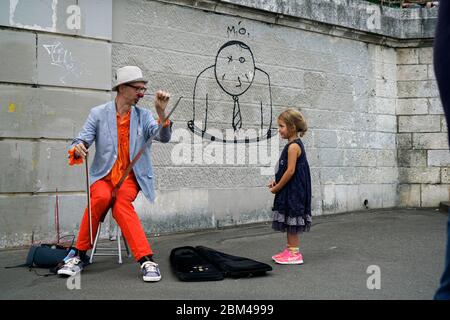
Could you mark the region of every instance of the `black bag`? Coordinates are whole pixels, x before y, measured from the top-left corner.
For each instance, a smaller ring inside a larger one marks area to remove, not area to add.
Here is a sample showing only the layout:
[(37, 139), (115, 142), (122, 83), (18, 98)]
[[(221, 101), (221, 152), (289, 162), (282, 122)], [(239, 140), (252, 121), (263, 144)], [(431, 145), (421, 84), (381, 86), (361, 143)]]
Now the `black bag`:
[(222, 272), (213, 265), (198, 254), (194, 247), (188, 246), (172, 249), (170, 256), (170, 262), (173, 270), (177, 277), (182, 281), (210, 281), (223, 280), (224, 276)]
[(29, 268), (54, 268), (63, 262), (64, 258), (68, 255), (70, 250), (73, 249), (73, 245), (75, 236), (71, 235), (67, 236), (61, 237), (61, 239), (67, 237), (72, 237), (72, 240), (70, 246), (65, 246), (58, 244), (36, 244), (31, 246), (27, 254), (26, 263), (14, 266), (4, 267), (7, 268), (28, 267)]
[(202, 246), (193, 247), (189, 246), (175, 248), (171, 251), (170, 258), (170, 262), (175, 275), (182, 281), (205, 281), (222, 280), (226, 277), (238, 278), (243, 277), (261, 276), (272, 270), (271, 266), (267, 264), (247, 258), (231, 255)]
[[(64, 259), (69, 253), (73, 246), (75, 239), (75, 235), (68, 235), (60, 237), (59, 220), (59, 213), (58, 190), (56, 189), (55, 218), (55, 224), (57, 239), (57, 243), (51, 244), (33, 244), (34, 240), (34, 233), (32, 239), (32, 244), (28, 252), (26, 260), (24, 264), (14, 266), (4, 267), (7, 268), (27, 267), (31, 269), (35, 267), (42, 268), (50, 268), (51, 274), (56, 274), (58, 268), (64, 264)], [(60, 240), (68, 237), (72, 237), (71, 245), (67, 246), (60, 245)], [(47, 277), (48, 275), (42, 275)]]
[(272, 267), (270, 265), (258, 261), (243, 257), (230, 255), (222, 252), (217, 251), (207, 247), (201, 246), (197, 246), (196, 249), (199, 254), (212, 263), (224, 273), (225, 277), (230, 277), (237, 278), (244, 277), (261, 276), (266, 274), (266, 272), (271, 271)]
[(35, 245), (31, 246), (27, 256), (26, 262), (23, 266), (31, 267), (48, 268), (52, 268), (57, 266), (68, 254), (70, 249), (56, 244), (42, 244), (40, 245)]
[(13, 268), (23, 267), (34, 268), (55, 268), (62, 263), (64, 259), (69, 253), (71, 247), (67, 248), (63, 246), (55, 244), (42, 244), (38, 245), (32, 245), (29, 250), (27, 256), (26, 263), (13, 266), (9, 266), (5, 267), (6, 269)]

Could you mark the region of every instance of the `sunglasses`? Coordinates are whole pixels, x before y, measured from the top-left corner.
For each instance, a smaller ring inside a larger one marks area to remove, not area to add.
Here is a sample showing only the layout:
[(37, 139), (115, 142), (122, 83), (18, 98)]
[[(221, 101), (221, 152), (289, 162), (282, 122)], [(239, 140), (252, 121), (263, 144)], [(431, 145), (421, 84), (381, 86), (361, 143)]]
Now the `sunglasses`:
[(140, 87), (126, 83), (125, 85), (129, 87), (131, 87), (135, 89), (136, 91), (136, 92), (140, 93), (144, 93), (148, 90), (147, 89), (146, 87)]

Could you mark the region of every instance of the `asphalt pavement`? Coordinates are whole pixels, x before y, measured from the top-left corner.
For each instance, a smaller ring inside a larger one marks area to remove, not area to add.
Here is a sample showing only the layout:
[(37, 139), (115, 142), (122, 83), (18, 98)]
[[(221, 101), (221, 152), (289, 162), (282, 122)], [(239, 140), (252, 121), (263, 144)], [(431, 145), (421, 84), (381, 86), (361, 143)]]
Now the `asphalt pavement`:
[[(57, 276), (41, 277), (26, 268), (4, 269), (3, 267), (25, 262), (28, 248), (0, 250), (0, 299), (50, 299), (108, 299), (191, 300), (365, 300), (379, 299), (384, 300), (402, 299), (427, 300), (432, 298), (438, 285), (444, 264), (447, 215), (435, 209), (394, 209), (390, 210), (374, 210), (314, 217), (311, 231), (302, 235), (300, 248), (304, 258), (304, 265), (276, 265), (270, 257), (285, 247), (285, 234), (273, 231), (268, 223), (256, 224), (236, 227), (148, 237), (162, 272), (162, 281), (155, 283), (146, 283), (142, 281), (138, 264), (132, 258), (124, 257), (123, 264), (118, 264), (116, 257), (96, 257), (94, 263), (83, 270), (78, 280), (61, 278)], [(237, 279), (227, 278), (221, 281), (205, 282), (183, 282), (178, 280), (171, 270), (169, 259), (170, 252), (173, 248), (187, 245), (194, 246), (199, 245), (206, 246), (229, 254), (246, 257), (270, 264), (274, 269), (265, 276)], [(115, 242), (103, 239), (102, 244), (115, 246)], [(45, 274), (47, 269), (36, 269), (38, 273)]]

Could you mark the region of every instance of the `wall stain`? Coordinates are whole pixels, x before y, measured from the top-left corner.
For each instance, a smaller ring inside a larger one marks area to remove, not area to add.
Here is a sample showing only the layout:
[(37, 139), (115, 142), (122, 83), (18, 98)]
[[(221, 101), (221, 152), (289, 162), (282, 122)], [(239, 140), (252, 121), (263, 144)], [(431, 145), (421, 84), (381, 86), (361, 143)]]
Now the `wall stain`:
[(8, 112), (10, 113), (14, 113), (16, 109), (16, 107), (14, 103), (10, 103), (8, 107)]

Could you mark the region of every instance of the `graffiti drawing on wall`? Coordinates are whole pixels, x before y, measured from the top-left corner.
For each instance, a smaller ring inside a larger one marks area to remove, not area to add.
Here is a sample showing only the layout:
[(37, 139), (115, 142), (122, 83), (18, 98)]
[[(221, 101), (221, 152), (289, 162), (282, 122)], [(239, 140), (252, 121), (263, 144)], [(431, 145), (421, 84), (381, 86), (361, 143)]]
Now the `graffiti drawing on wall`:
[(80, 77), (86, 70), (85, 63), (81, 63), (75, 60), (70, 50), (66, 49), (62, 43), (56, 40), (53, 44), (43, 45), (43, 46), (49, 55), (50, 59), (50, 64), (58, 67), (62, 69), (64, 74), (60, 77), (60, 81), (64, 84), (66, 84), (66, 79), (70, 74), (76, 77)]
[(271, 138), (274, 134), (272, 127), (272, 98), (269, 74), (256, 66), (254, 56), (250, 47), (242, 41), (232, 40), (222, 45), (217, 53), (214, 64), (204, 69), (197, 77), (194, 85), (192, 118), (188, 123), (188, 128), (195, 134), (199, 135), (208, 140), (227, 143), (243, 143), (256, 142)]

